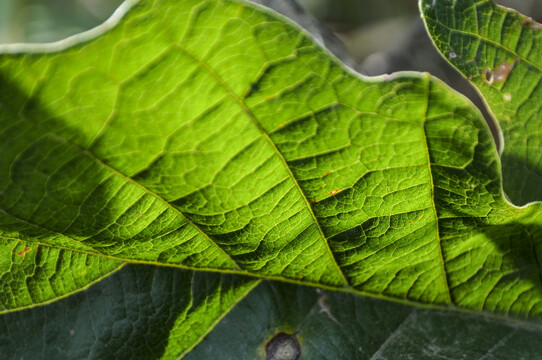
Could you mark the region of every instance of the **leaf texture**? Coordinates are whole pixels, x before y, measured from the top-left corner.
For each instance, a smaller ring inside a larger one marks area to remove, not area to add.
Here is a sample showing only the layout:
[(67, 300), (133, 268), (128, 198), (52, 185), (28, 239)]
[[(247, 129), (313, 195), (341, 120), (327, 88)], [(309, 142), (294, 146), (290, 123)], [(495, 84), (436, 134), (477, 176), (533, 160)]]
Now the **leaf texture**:
[(38, 305), (64, 297), (80, 290), (120, 269), (124, 263), (119, 261), (74, 251), (39, 245), (34, 242), (27, 242), (0, 238), (0, 313), (8, 312)]
[(0, 317), (0, 348), (4, 359), (177, 359), (201, 340), (202, 336), (260, 281), (243, 277), (138, 265), (128, 265), (123, 269), (87, 290), (49, 305), (7, 314)]
[(253, 275), (441, 308), (457, 307), (539, 319), (542, 314), (542, 291), (540, 267), (542, 233), (540, 203), (522, 209), (509, 205), (502, 196), (499, 158), (487, 127), (474, 105), (428, 74), (405, 73), (371, 79), (352, 74), (297, 27), (261, 8), (232, 1), (146, 1), (134, 2), (120, 23), (97, 38), (70, 41), (76, 45), (62, 49), (63, 43), (47, 47), (3, 47), (0, 65), (2, 87), (11, 90), (0, 95), (0, 236), (119, 260)]
[(220, 358), (225, 360), (244, 359), (249, 360), (263, 359), (269, 356), (268, 345), (274, 337), (281, 333), (295, 336), (300, 345), (301, 359), (332, 359), (336, 360), (365, 359), (379, 360), (388, 359), (537, 359), (542, 351), (541, 328), (530, 324), (503, 322), (495, 319), (448, 312), (423, 310), (374, 299), (370, 299), (337, 292), (321, 292), (310, 288), (277, 283), (264, 282), (243, 299), (185, 359), (189, 360), (212, 359), (220, 352)]
[(441, 0), (437, 1), (423, 0), (420, 4), (427, 28), (436, 46), (444, 57), (467, 78), (478, 89), (501, 128), (504, 144), (502, 155), (504, 186), (505, 193), (515, 203), (521, 205), (534, 201), (542, 201), (542, 158), (539, 153), (542, 143), (541, 121), (542, 117), (542, 84), (542, 26), (531, 18), (520, 14), (516, 11), (496, 5), (492, 0), (475, 1), (471, 0)]

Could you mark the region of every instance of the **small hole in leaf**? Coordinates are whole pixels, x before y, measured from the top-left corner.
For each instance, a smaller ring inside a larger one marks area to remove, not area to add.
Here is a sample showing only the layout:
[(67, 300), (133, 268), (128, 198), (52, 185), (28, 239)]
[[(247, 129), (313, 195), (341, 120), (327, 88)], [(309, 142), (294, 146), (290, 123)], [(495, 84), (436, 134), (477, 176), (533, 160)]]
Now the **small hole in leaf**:
[(266, 354), (266, 360), (296, 360), (300, 358), (301, 352), (301, 347), (295, 335), (290, 335), (282, 332), (275, 335), (267, 344), (265, 348)]

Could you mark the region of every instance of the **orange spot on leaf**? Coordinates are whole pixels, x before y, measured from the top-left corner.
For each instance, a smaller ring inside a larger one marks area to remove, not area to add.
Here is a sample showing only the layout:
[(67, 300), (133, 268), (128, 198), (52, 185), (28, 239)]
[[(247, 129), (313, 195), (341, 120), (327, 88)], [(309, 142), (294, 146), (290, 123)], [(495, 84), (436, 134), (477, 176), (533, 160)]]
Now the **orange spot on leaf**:
[(312, 200), (312, 203), (314, 203), (318, 202), (318, 198), (317, 200), (316, 198)]
[(23, 257), (27, 254), (26, 253), (32, 250), (30, 247), (24, 247), (22, 251), (17, 253), (16, 255), (22, 257)]
[(333, 196), (337, 194), (339, 191), (340, 193), (340, 189), (335, 189), (337, 190), (331, 190), (329, 193)]
[(325, 177), (331, 174), (331, 172), (327, 171), (329, 172), (327, 172), (322, 176)]

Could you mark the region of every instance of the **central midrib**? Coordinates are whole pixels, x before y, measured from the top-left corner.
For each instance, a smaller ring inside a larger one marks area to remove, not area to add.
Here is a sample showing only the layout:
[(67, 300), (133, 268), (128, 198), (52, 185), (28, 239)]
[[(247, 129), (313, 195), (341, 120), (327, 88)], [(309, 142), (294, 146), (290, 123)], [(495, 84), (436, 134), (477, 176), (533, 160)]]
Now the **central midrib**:
[(238, 103), (259, 130), (263, 135), (279, 157), (282, 162), (295, 186), (304, 202), (321, 237), (326, 245), (326, 249), (335, 267), (343, 282), (343, 286), (351, 287), (344, 273), (336, 261), (327, 239), (312, 209), (309, 201), (303, 192), (297, 180), (291, 170), (284, 156), (276, 146), (268, 133), (259, 122), (254, 114), (245, 102), (238, 96), (232, 90), (211, 67), (179, 43), (175, 43), (176, 48), (199, 64), (202, 68), (210, 74), (215, 80), (227, 93), (232, 99)]

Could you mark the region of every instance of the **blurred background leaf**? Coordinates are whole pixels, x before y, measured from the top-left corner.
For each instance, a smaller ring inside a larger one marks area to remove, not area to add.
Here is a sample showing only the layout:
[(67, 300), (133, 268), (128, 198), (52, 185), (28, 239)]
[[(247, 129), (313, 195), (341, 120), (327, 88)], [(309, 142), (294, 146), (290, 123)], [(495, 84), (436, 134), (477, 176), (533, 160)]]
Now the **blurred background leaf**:
[(123, 0), (4, 0), (0, 0), (0, 42), (4, 43), (27, 42), (47, 42), (59, 40), (66, 37), (89, 29), (101, 23), (110, 16), (117, 7), (121, 4)]

